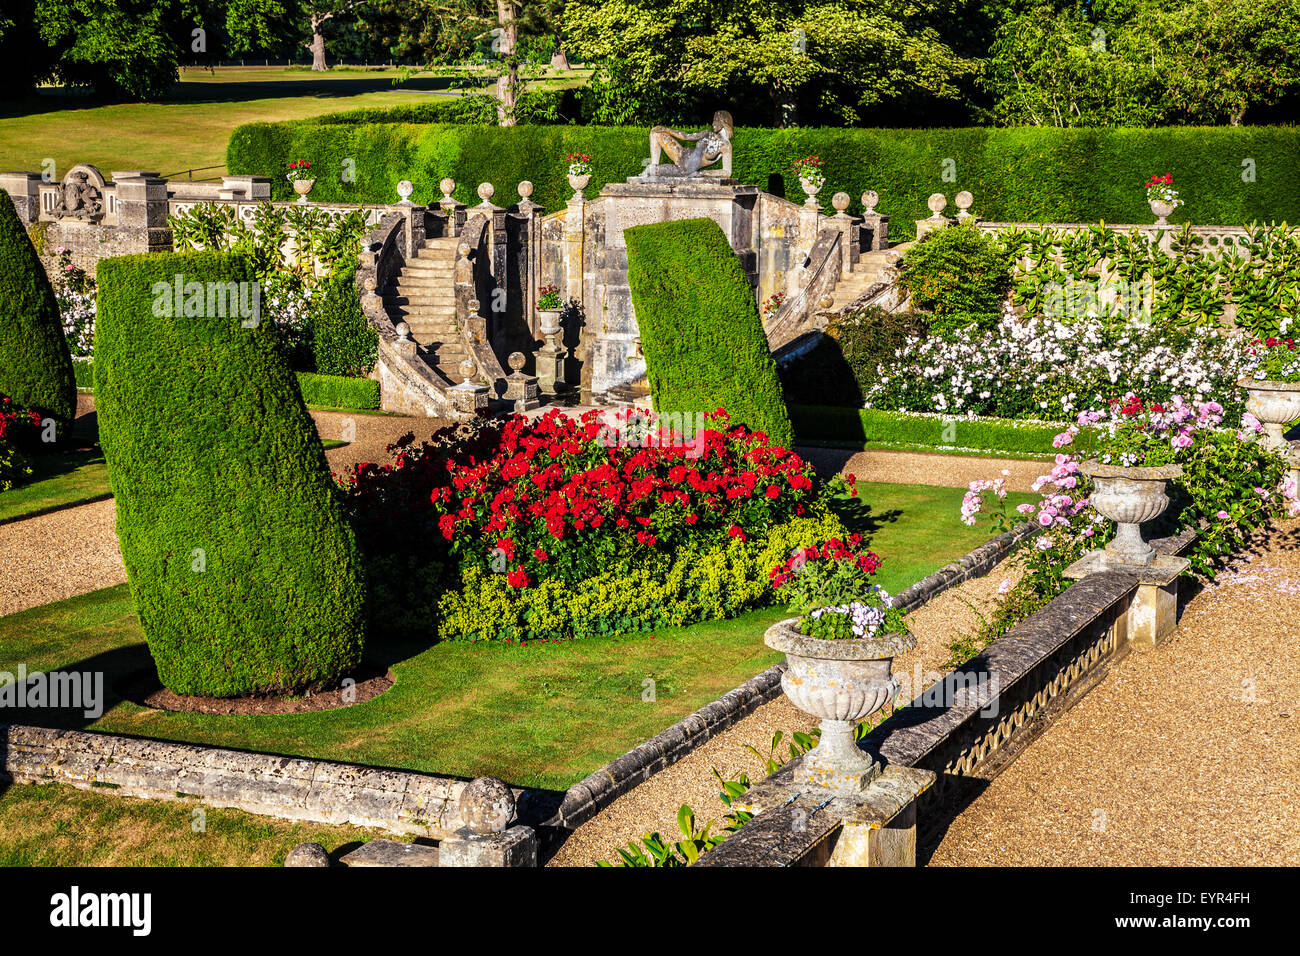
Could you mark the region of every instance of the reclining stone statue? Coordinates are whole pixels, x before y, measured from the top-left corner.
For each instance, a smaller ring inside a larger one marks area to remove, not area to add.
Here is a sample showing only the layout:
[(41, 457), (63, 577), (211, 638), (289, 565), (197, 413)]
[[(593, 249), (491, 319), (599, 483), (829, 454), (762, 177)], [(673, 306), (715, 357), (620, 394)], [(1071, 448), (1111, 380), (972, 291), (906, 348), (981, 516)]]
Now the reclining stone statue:
[[(733, 122), (730, 112), (719, 111), (714, 114), (712, 128), (695, 133), (686, 133), (669, 127), (655, 126), (650, 133), (650, 158), (641, 179), (676, 178), (700, 178), (707, 176), (729, 177), (732, 170), (732, 150)], [(712, 165), (720, 160), (721, 164), (718, 170), (705, 171), (705, 167)], [(662, 153), (666, 153), (673, 162), (666, 164), (660, 163)]]

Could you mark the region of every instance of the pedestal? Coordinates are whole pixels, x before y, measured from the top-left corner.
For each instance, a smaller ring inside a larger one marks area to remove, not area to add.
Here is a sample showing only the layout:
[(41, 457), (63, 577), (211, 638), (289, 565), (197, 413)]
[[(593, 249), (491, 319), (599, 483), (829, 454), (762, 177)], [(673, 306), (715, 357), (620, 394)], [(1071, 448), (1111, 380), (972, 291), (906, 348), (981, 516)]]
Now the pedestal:
[(537, 838), (533, 828), (525, 826), (513, 826), (501, 833), (478, 834), (465, 829), (458, 831), (455, 836), (440, 841), (438, 849), (438, 865), (444, 867), (537, 867)]
[(1128, 644), (1146, 649), (1158, 646), (1177, 628), (1177, 594), (1179, 578), (1190, 565), (1189, 559), (1158, 553), (1152, 564), (1140, 566), (1119, 562), (1103, 551), (1092, 551), (1065, 569), (1064, 576), (1069, 580), (1079, 580), (1091, 574), (1107, 571), (1118, 571), (1135, 575), (1139, 582), (1126, 614), (1126, 625)]
[(542, 393), (551, 394), (556, 394), (558, 386), (563, 388), (564, 362), (565, 351), (549, 341), (535, 354), (538, 386)]
[(514, 411), (521, 412), (540, 407), (540, 400), (537, 376), (528, 376), (518, 370), (505, 377), (506, 388), (502, 398), (514, 401)]

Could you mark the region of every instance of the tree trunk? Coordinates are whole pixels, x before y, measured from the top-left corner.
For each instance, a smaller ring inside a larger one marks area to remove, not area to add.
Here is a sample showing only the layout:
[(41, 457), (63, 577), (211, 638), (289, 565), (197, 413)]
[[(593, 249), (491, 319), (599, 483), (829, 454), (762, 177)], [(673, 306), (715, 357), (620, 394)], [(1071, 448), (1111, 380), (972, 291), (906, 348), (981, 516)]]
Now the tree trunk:
[(496, 50), (506, 69), (496, 82), (496, 93), (499, 100), (498, 112), (499, 126), (515, 126), (517, 121), (515, 114), (518, 88), (518, 64), (516, 56), (518, 39), (517, 4), (514, 0), (497, 0), (498, 20), (500, 29)]
[(550, 62), (551, 68), (559, 70), (570, 70), (570, 64), (562, 43), (557, 42)]
[(784, 84), (779, 82), (774, 84), (771, 92), (775, 110), (774, 121), (777, 128), (786, 128), (798, 125), (798, 105), (796, 93)]
[(321, 31), (322, 21), (314, 18), (311, 22), (312, 38), (310, 45), (313, 59), (312, 66), (313, 71), (328, 71), (325, 53), (325, 39)]

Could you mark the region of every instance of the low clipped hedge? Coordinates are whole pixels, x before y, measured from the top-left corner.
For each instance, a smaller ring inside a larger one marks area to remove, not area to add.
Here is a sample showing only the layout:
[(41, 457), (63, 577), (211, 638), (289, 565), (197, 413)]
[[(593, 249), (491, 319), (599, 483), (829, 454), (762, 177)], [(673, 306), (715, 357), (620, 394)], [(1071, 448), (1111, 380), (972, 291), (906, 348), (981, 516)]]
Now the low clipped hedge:
[(832, 442), (862, 444), (873, 442), (943, 447), (956, 447), (995, 452), (1009, 452), (1033, 455), (1048, 455), (1057, 452), (1052, 440), (1067, 426), (1043, 422), (1020, 422), (985, 418), (970, 419), (872, 409), (803, 405), (790, 405), (789, 410), (797, 441)]
[(63, 331), (59, 308), (49, 279), (7, 193), (0, 189), (0, 394), (6, 395), (19, 405), (53, 418), (58, 424), (58, 433), (62, 434), (75, 418), (76, 390), (71, 355)]
[(380, 408), (380, 384), (378, 380), (299, 372), (295, 374), (304, 400), (307, 405), (334, 408), (371, 410)]
[(319, 306), (313, 310), (310, 321), (311, 359), (315, 371), (324, 375), (353, 377), (366, 374), (376, 365), (378, 349), (378, 332), (364, 315), (355, 281), (356, 267), (341, 269), (323, 282), (319, 296)]
[(776, 370), (747, 277), (721, 228), (710, 219), (702, 218), (640, 226), (626, 230), (629, 284), (647, 366), (647, 376), (656, 410), (661, 414), (684, 413), (693, 417), (722, 407), (737, 421), (765, 433), (774, 444), (788, 448), (794, 438)]
[(187, 283), (253, 282), (255, 277), (246, 259), (207, 252), (132, 256), (101, 260), (94, 372), (100, 438), (117, 507), (117, 530), (135, 606), (163, 685), (180, 694), (224, 697), (260, 693), (294, 693), (333, 682), (359, 664), (365, 635), (366, 595), (355, 535), (345, 518), (320, 441), (269, 323), (244, 328), (238, 316), (203, 315), (178, 318), (155, 315), (154, 285), (170, 286), (177, 275)]
[[(1151, 129), (966, 128), (954, 129), (737, 129), (734, 174), (740, 181), (802, 201), (803, 195), (790, 164), (811, 153), (821, 157), (827, 180), (820, 195), (846, 191), (857, 210), (858, 197), (869, 188), (880, 193), (879, 211), (891, 217), (891, 236), (914, 237), (914, 221), (929, 216), (926, 199), (934, 191), (952, 198), (963, 188), (975, 194), (975, 213), (995, 221), (1150, 223), (1153, 219), (1142, 187), (1151, 174), (1169, 172), (1186, 203), (1171, 220), (1234, 225), (1257, 221), (1300, 221), (1300, 129), (1289, 127), (1168, 127)], [(436, 202), (442, 176), (457, 180), (456, 198), (475, 204), (477, 184), (488, 180), (496, 187), (498, 202), (510, 204), (517, 182), (534, 182), (533, 199), (554, 212), (573, 192), (567, 187), (565, 157), (570, 151), (593, 156), (594, 172), (588, 194), (640, 172), (648, 150), (648, 129), (636, 127), (562, 126), (490, 126), (405, 122), (422, 114), (388, 113), (389, 122), (322, 122), (256, 123), (237, 127), (228, 143), (227, 162), (231, 174), (271, 175), (276, 198), (292, 198), (283, 172), (289, 161), (307, 158), (320, 173), (312, 198), (320, 201), (391, 202), (397, 181), (411, 179), (418, 202)], [(357, 175), (350, 183), (341, 179), (345, 159), (354, 161)], [(1253, 182), (1242, 181), (1247, 168), (1253, 169)]]

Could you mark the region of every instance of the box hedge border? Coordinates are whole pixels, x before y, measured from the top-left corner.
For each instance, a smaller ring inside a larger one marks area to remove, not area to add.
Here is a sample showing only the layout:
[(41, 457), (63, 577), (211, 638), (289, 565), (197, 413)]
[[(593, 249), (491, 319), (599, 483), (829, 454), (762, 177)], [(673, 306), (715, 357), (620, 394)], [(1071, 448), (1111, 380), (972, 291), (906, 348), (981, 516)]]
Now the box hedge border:
[[(1054, 437), (1066, 428), (1065, 424), (954, 416), (826, 406), (790, 405), (789, 410), (797, 442), (824, 442), (910, 444), (940, 448), (956, 447), (994, 452), (1009, 452), (1031, 455), (1053, 455), (1057, 450), (1053, 444)], [(953, 426), (952, 438), (945, 438), (945, 432)]]

